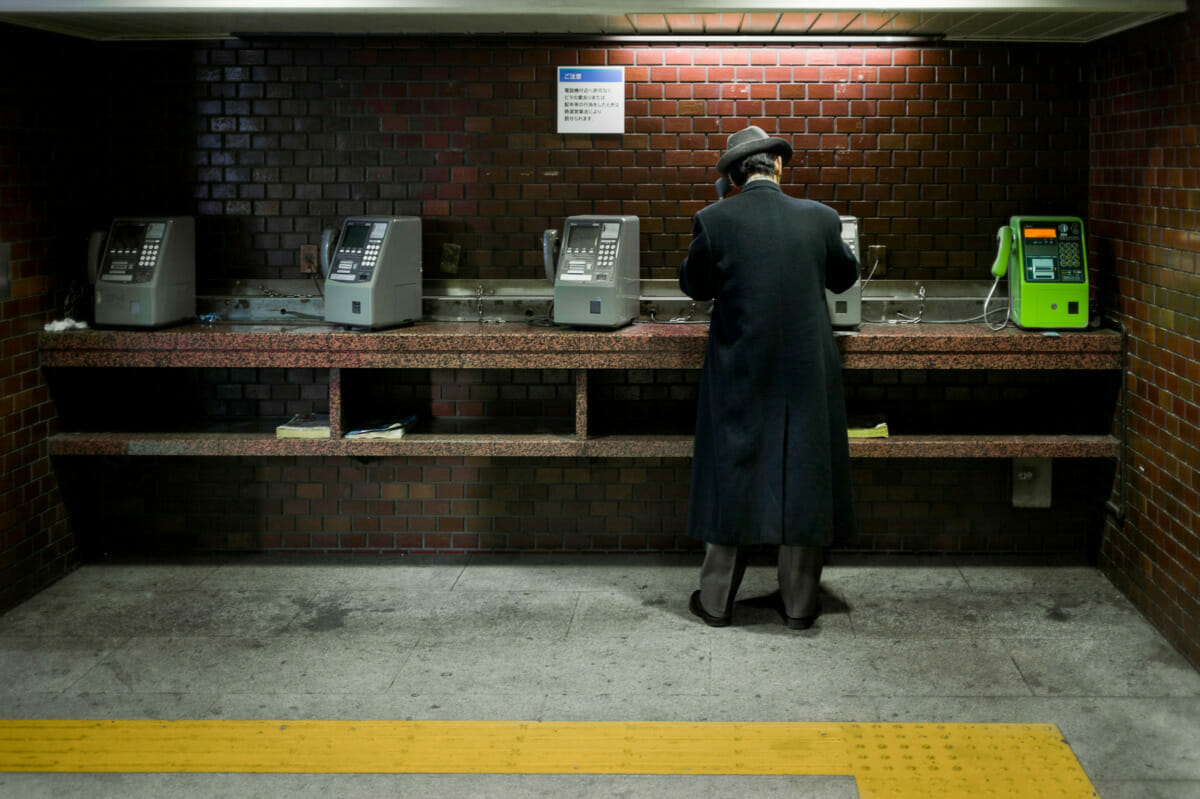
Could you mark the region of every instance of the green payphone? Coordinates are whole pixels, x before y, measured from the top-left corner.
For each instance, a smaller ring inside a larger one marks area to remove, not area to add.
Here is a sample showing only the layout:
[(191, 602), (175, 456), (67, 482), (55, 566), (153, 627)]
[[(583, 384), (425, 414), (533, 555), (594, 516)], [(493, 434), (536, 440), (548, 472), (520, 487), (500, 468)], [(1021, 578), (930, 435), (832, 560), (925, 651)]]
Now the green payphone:
[(1083, 221), (1075, 217), (1039, 216), (1015, 216), (997, 232), (999, 247), (991, 272), (998, 279), (1008, 274), (1009, 296), (1009, 318), (1019, 327), (1042, 329), (1087, 328), (1089, 321), (1089, 286)]

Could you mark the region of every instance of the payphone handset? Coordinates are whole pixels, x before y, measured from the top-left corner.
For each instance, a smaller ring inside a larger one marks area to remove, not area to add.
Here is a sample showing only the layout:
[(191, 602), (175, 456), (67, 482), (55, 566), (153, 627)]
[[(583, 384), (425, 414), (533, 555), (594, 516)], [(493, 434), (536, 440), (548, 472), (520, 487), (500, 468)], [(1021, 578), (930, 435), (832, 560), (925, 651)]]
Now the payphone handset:
[(190, 319), (196, 315), (195, 284), (195, 235), (193, 217), (126, 217), (114, 219), (106, 236), (93, 235), (89, 251), (89, 279), (94, 280), (93, 305), (95, 323), (99, 326), (126, 327), (158, 327)]
[(561, 247), (555, 229), (543, 232), (543, 255), (547, 279), (554, 283), (554, 301), (553, 322), (563, 325), (615, 328), (628, 324), (638, 317), (640, 296), (640, 246), (639, 219), (635, 216), (582, 215), (569, 217), (565, 220)]
[(1005, 225), (997, 230), (997, 254), (990, 271), (994, 278), (1002, 278), (1006, 276), (1012, 254), (1011, 249), (1013, 237), (1012, 227)]
[(336, 239), (329, 230), (323, 235), (320, 255), (322, 273), (325, 277), (324, 316), (326, 321), (356, 328), (377, 329), (415, 322), (422, 314), (421, 221), (419, 217), (351, 217), (344, 220)]
[(991, 269), (992, 275), (998, 279), (1008, 276), (1009, 296), (1009, 318), (1020, 327), (1035, 329), (1059, 329), (1086, 328), (1089, 323), (1089, 289), (1083, 220), (1076, 217), (1042, 216), (1015, 216), (997, 231), (997, 254)]

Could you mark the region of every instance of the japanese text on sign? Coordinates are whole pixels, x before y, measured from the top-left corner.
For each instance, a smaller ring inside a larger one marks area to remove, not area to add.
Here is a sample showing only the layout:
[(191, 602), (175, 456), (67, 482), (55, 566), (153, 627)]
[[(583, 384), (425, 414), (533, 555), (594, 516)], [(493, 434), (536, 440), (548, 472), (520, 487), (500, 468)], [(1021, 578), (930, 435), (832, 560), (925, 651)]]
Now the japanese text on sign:
[(624, 133), (625, 127), (624, 103), (625, 99), (624, 67), (559, 67), (558, 72), (558, 121), (557, 132), (562, 133)]

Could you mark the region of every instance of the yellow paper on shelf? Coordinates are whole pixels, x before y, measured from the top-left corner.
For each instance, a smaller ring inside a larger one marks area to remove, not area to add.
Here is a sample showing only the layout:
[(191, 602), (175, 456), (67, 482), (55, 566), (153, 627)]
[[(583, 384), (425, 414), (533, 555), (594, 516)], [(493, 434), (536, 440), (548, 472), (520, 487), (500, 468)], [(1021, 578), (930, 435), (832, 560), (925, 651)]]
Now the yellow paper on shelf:
[(316, 414), (306, 413), (295, 415), (285, 423), (276, 427), (276, 437), (281, 438), (330, 438), (329, 414)]
[(885, 438), (889, 436), (888, 424), (886, 420), (880, 419), (859, 420), (851, 419), (847, 434), (851, 438)]

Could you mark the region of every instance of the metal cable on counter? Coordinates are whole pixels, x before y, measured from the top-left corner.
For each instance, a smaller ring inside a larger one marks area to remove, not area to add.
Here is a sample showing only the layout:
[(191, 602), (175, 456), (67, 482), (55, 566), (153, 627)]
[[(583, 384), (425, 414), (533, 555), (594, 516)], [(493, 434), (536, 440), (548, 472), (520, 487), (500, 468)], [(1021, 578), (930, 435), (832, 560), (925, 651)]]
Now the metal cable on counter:
[(997, 331), (1001, 330), (1008, 326), (1009, 318), (1009, 305), (1004, 306), (1005, 313), (1004, 322), (998, 326), (993, 325), (987, 318), (989, 311), (989, 304), (1001, 278), (996, 277), (990, 290), (984, 302), (984, 306), (983, 313), (984, 321), (990, 330)]

